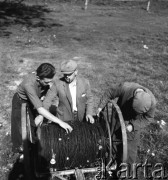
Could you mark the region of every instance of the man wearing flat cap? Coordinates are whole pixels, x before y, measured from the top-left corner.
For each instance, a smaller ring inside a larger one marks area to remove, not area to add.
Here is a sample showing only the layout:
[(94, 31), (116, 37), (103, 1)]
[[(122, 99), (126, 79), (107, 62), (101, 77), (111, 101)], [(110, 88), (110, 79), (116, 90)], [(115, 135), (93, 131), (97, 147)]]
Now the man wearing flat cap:
[(148, 124), (154, 120), (155, 109), (156, 105), (156, 101), (154, 96), (150, 90), (136, 83), (132, 82), (126, 82), (114, 88), (112, 88), (103, 95), (100, 101), (100, 103), (98, 107), (98, 113), (97, 111), (98, 115), (100, 112), (105, 106), (108, 102), (108, 101), (113, 99), (118, 98), (117, 103), (121, 110), (125, 123), (127, 131), (128, 147), (128, 162), (131, 165), (136, 162), (137, 150), (137, 148), (140, 142), (140, 135), (141, 129), (148, 125)]
[(43, 106), (48, 110), (51, 105), (53, 100), (57, 97), (58, 97), (59, 101), (57, 109), (57, 116), (62, 120), (67, 122), (68, 121), (83, 121), (85, 120), (91, 122), (89, 123), (94, 123), (94, 118), (92, 117), (93, 113), (93, 99), (90, 88), (90, 84), (89, 81), (84, 78), (81, 78), (76, 75), (78, 75), (77, 64), (76, 62), (72, 60), (68, 60), (61, 63), (61, 71), (63, 75), (63, 77), (56, 81), (55, 82), (54, 84), (48, 92), (44, 101), (43, 102)]

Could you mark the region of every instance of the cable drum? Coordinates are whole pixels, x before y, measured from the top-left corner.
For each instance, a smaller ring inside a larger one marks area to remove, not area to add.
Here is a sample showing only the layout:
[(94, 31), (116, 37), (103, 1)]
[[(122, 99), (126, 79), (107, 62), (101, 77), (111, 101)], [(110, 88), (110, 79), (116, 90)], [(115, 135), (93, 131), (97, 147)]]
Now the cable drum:
[(47, 124), (43, 124), (38, 130), (37, 135), (38, 133), (38, 140), (36, 153), (36, 167), (38, 172), (45, 172), (49, 170), (51, 166), (57, 170), (61, 170), (70, 169), (78, 167), (78, 168), (91, 167), (96, 163), (97, 159), (105, 157), (106, 149), (106, 140), (105, 133), (100, 124), (98, 123), (91, 124), (86, 122), (80, 122), (76, 121), (74, 122), (69, 122), (73, 129), (73, 131), (67, 134), (65, 130), (56, 124), (54, 123)]

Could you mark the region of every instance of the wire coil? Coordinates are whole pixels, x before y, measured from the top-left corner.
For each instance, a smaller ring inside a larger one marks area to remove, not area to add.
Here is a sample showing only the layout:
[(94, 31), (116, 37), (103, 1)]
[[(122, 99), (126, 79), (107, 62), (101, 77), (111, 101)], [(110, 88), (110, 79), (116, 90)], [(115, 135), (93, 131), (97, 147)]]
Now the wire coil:
[(38, 144), (37, 153), (38, 169), (41, 171), (45, 171), (51, 167), (50, 161), (55, 163), (51, 166), (57, 170), (62, 170), (74, 168), (79, 167), (79, 168), (90, 167), (95, 163), (97, 159), (105, 156), (106, 148), (106, 139), (102, 127), (97, 123), (93, 124), (82, 122), (74, 121), (76, 122), (68, 122), (73, 127), (73, 131), (67, 134), (65, 130), (56, 124), (43, 124), (38, 133), (38, 137), (39, 141)]

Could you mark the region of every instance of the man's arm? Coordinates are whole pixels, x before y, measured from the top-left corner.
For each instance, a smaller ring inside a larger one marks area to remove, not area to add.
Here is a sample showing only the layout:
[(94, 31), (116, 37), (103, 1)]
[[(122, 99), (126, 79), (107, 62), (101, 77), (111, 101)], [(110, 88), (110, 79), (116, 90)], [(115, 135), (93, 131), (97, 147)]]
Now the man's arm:
[(59, 119), (55, 116), (50, 113), (49, 111), (42, 107), (41, 107), (37, 109), (38, 113), (47, 119), (55, 123), (56, 123), (66, 130), (67, 133), (72, 131), (73, 130), (71, 126), (68, 124)]
[(115, 98), (120, 96), (122, 91), (122, 84), (119, 85), (115, 87), (112, 87), (104, 93), (100, 100), (100, 102), (98, 106), (99, 109), (103, 109), (107, 103), (111, 100), (115, 99)]
[(93, 110), (93, 95), (92, 95), (89, 81), (87, 81), (86, 90), (87, 99), (86, 106), (86, 120), (89, 121), (91, 122), (89, 123), (94, 123), (93, 113), (94, 115)]
[(86, 114), (88, 114), (93, 115), (93, 95), (92, 95), (89, 81), (87, 81), (86, 90), (87, 101), (86, 104)]
[(57, 96), (57, 88), (55, 82), (48, 91), (45, 98), (43, 102), (43, 107), (48, 110), (52, 104), (52, 102)]
[[(42, 101), (41, 101), (37, 95), (37, 94), (34, 89), (34, 88), (28, 85), (25, 88), (29, 99), (34, 106), (37, 110), (39, 114), (40, 115), (41, 115), (40, 121), (44, 120), (43, 119), (42, 116), (48, 119), (49, 120), (54, 122), (58, 124), (63, 128), (67, 131), (66, 132), (70, 131), (70, 132), (72, 131), (72, 127), (66, 123), (59, 119), (53, 115), (46, 109), (43, 106), (42, 108), (43, 104)], [(50, 106), (50, 99), (52, 104), (52, 98), (55, 97), (55, 94), (53, 93), (51, 93), (51, 96), (49, 92), (49, 99), (48, 99), (46, 104), (46, 108), (49, 108)], [(55, 88), (52, 85), (52, 91), (53, 92)], [(39, 122), (37, 123), (35, 118), (35, 121), (36, 125), (41, 122)]]
[(42, 106), (42, 102), (38, 96), (36, 91), (35, 90), (34, 86), (30, 84), (26, 84), (25, 87), (25, 91), (29, 101), (31, 102), (36, 109)]

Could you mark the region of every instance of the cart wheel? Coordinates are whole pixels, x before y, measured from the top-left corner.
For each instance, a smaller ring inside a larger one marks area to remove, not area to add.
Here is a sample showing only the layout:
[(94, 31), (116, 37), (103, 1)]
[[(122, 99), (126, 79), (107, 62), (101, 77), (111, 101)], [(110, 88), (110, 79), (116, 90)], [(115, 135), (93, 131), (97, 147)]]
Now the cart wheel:
[(122, 162), (126, 162), (127, 158), (127, 138), (126, 129), (123, 117), (120, 109), (116, 103), (115, 101), (110, 101), (105, 107), (100, 115), (99, 121), (105, 130), (105, 135), (106, 133), (108, 141), (107, 145), (109, 150), (109, 154), (108, 158), (110, 161), (110, 159), (118, 161), (118, 160)]
[(110, 115), (111, 117), (110, 125), (111, 129), (111, 133), (113, 145), (113, 150), (115, 146), (115, 144), (117, 144), (121, 143), (121, 148), (122, 162), (127, 162), (127, 155), (128, 151), (127, 142), (127, 136), (125, 123), (123, 118), (122, 113), (119, 107), (115, 102), (116, 101), (111, 101), (112, 107), (112, 114)]
[(32, 180), (34, 179), (32, 175), (31, 162), (31, 156), (30, 147), (30, 143), (29, 139), (28, 134), (30, 134), (30, 130), (29, 132), (30, 126), (29, 128), (30, 123), (28, 123), (29, 119), (28, 118), (27, 111), (27, 107), (26, 103), (24, 103), (22, 104), (21, 117), (22, 117), (21, 119), (22, 135), (23, 149), (24, 161), (23, 159), (24, 167), (24, 179), (27, 180)]

